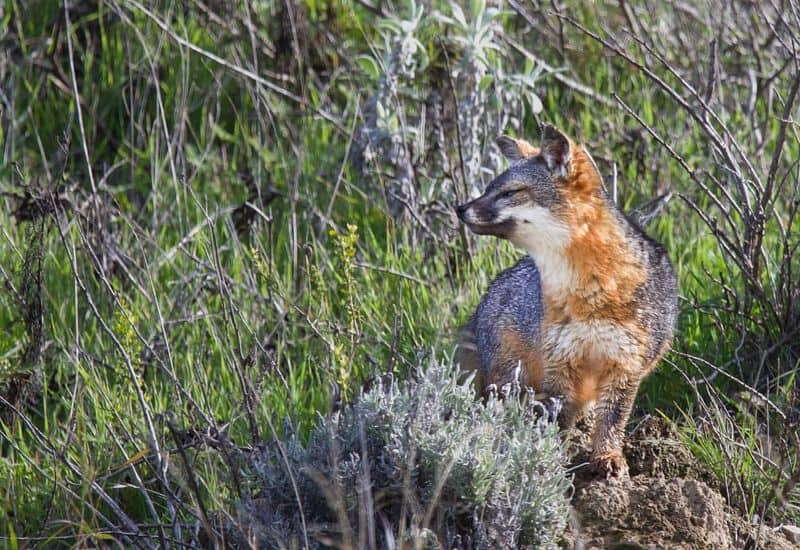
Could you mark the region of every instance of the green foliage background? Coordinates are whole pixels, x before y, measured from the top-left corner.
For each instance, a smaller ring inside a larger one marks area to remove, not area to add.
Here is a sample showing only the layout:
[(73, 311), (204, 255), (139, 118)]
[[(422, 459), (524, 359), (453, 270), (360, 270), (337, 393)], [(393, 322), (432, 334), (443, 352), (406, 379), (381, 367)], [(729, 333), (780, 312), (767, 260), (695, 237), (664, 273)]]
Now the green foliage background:
[[(775, 52), (798, 41), (790, 20), (774, 27), (775, 12), (735, 3), (719, 13), (698, 2), (683, 10), (669, 2), (623, 9), (622, 4), (567, 2), (559, 12), (537, 5), (430, 2), (415, 5), (343, 0), (331, 2), (180, 2), (5, 0), (0, 16), (3, 157), (0, 220), (0, 325), (5, 335), (0, 341), (0, 533), (12, 547), (23, 536), (32, 544), (99, 544), (128, 521), (159, 540), (190, 537), (162, 520), (177, 517), (191, 524), (203, 511), (230, 510), (252, 490), (235, 457), (280, 432), (283, 417), (309, 430), (316, 416), (357, 396), (363, 382), (378, 373), (402, 375), (430, 358), (449, 359), (457, 332), (493, 277), (522, 254), (508, 244), (467, 235), (448, 214), (460, 198), (491, 181), (491, 170), (476, 171), (475, 181), (464, 181), (464, 166), (444, 175), (426, 171), (424, 133), (402, 132), (419, 128), (430, 89), (438, 91), (447, 118), (464, 121), (469, 100), (480, 101), (482, 119), (509, 116), (515, 132), (536, 142), (539, 122), (553, 122), (588, 145), (623, 208), (630, 211), (667, 192), (672, 198), (647, 229), (667, 247), (680, 275), (681, 311), (675, 351), (641, 389), (636, 415), (657, 412), (689, 420), (685, 436), (722, 477), (746, 480), (730, 499), (755, 514), (766, 493), (773, 516), (797, 515), (797, 490), (785, 483), (797, 469), (797, 450), (788, 435), (796, 405), (799, 311), (796, 205), (798, 189), (796, 107), (789, 103), (788, 139), (781, 139), (784, 109), (798, 74), (796, 54), (781, 59)], [(699, 89), (717, 71), (706, 100), (720, 115), (710, 124), (728, 129), (765, 181), (773, 176), (781, 187), (767, 212), (755, 292), (698, 212), (710, 212), (733, 235), (751, 223), (734, 212), (727, 227), (714, 199), (726, 201), (736, 184), (699, 122), (648, 76), (648, 71), (680, 90), (682, 77)], [(391, 193), (395, 165), (380, 156), (365, 168), (352, 160), (371, 100), (382, 90), (392, 90), (376, 128), (417, 147), (414, 184), (420, 191), (416, 207), (397, 216)], [(476, 139), (457, 123), (446, 128), (449, 166), (459, 167), (459, 147), (489, 152), (492, 137), (483, 129)], [(386, 80), (400, 40), (410, 37), (415, 78)], [(643, 125), (659, 135), (712, 190), (705, 192)], [(726, 446), (697, 419), (707, 415), (741, 444)], [(632, 53), (630, 61), (591, 37), (593, 33)], [(466, 67), (484, 76), (470, 88), (460, 79)], [(775, 480), (789, 489), (780, 501), (772, 489)], [(735, 27), (749, 21), (752, 41)], [(756, 41), (764, 58), (747, 56)], [(784, 151), (773, 168), (773, 150)]]

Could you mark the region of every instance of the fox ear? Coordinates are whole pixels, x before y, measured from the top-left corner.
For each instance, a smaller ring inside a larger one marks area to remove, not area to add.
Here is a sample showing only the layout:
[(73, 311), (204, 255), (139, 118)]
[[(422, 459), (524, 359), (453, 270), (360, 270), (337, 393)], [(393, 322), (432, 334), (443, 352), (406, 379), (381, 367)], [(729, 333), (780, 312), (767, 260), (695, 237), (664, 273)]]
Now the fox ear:
[(554, 126), (548, 124), (544, 126), (542, 134), (542, 143), (541, 147), (542, 155), (551, 171), (563, 177), (569, 173), (569, 167), (571, 159), (571, 144), (569, 138), (560, 131)]
[(526, 141), (521, 139), (516, 139), (506, 135), (502, 135), (496, 139), (496, 143), (503, 155), (510, 161), (517, 161), (537, 155), (540, 150)]

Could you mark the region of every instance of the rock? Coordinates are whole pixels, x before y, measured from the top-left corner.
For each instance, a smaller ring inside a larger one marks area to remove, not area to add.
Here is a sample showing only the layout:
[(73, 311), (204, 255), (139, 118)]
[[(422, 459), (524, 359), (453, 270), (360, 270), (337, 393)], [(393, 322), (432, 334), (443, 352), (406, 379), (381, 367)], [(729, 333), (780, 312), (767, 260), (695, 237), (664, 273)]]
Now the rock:
[(728, 530), (725, 515), (725, 504), (723, 498), (701, 481), (691, 479), (637, 476), (625, 482), (611, 484), (600, 481), (592, 482), (576, 492), (573, 505), (578, 512), (586, 547), (608, 547), (634, 543), (646, 547), (698, 548), (705, 546), (711, 548), (732, 548), (736, 546)]
[(585, 438), (574, 434), (570, 442), (574, 450), (575, 492), (572, 500), (573, 516), (562, 544), (563, 548), (603, 549), (708, 549), (769, 548), (779, 550), (795, 549), (800, 541), (800, 527), (782, 526), (780, 531), (750, 524), (745, 517), (727, 505), (712, 474), (698, 462), (680, 440), (673, 426), (659, 419), (651, 418), (641, 423), (628, 439), (625, 451), (631, 474), (630, 478), (609, 480), (597, 479), (587, 465), (588, 455)]
[(800, 527), (792, 525), (781, 525), (775, 529), (782, 534), (790, 541), (797, 544), (800, 544)]

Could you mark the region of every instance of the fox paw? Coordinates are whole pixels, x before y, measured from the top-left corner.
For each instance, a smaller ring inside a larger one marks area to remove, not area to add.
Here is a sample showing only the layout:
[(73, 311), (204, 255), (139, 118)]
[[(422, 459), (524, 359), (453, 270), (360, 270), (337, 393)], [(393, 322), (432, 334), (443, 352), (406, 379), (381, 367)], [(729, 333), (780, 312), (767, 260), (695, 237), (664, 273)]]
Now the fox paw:
[(597, 455), (592, 458), (592, 466), (595, 472), (600, 476), (606, 479), (619, 478), (625, 478), (629, 475), (627, 462), (620, 451), (612, 451)]

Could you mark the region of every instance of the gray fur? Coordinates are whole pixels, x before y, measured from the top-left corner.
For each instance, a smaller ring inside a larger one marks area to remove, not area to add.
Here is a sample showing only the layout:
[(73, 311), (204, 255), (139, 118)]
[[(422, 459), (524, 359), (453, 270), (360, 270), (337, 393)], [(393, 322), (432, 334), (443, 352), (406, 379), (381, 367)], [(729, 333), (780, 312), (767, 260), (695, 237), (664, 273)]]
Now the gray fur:
[[(517, 197), (517, 201), (521, 198), (549, 208), (560, 205), (561, 201), (560, 196), (552, 181), (552, 173), (542, 157), (532, 157), (516, 162), (507, 170), (492, 181), (485, 191), (484, 196), (497, 198), (498, 195), (510, 188), (517, 188), (524, 189), (527, 194)], [(503, 202), (498, 201), (498, 206), (505, 206)], [(514, 184), (520, 181), (520, 185)]]
[(499, 353), (501, 330), (512, 329), (533, 348), (537, 345), (541, 321), (543, 317), (543, 305), (539, 272), (533, 260), (529, 257), (524, 257), (513, 266), (501, 272), (491, 285), (479, 304), (467, 327), (474, 339), (482, 369), (488, 369)]
[(638, 248), (637, 253), (640, 254), (646, 267), (647, 277), (646, 281), (636, 292), (634, 302), (638, 305), (637, 318), (650, 336), (647, 360), (651, 367), (671, 341), (675, 330), (678, 312), (677, 295), (677, 277), (673, 266), (663, 245), (649, 236), (634, 222), (626, 216), (607, 199), (611, 207), (620, 220), (628, 242)]

